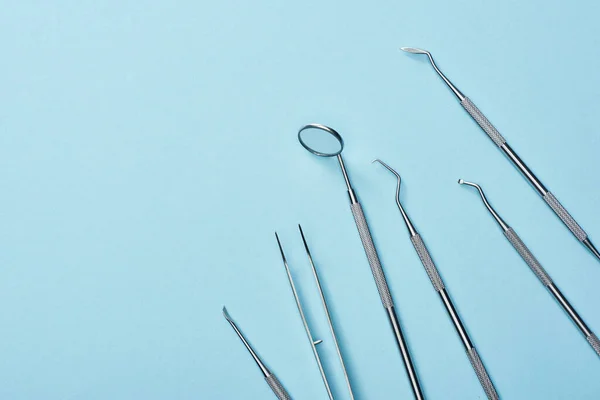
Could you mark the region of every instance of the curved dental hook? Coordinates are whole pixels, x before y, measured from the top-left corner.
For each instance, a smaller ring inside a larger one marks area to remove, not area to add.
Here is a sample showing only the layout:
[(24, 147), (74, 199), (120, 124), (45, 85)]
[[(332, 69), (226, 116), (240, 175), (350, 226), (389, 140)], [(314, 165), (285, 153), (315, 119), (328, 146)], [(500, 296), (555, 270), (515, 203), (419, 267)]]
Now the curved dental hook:
[(426, 50), (412, 47), (402, 47), (401, 50), (409, 53), (416, 54), (422, 54), (427, 55), (431, 64), (435, 70), (442, 79), (448, 86), (461, 102), (466, 98), (452, 83), (441, 71), (437, 66), (430, 52)]
[(504, 231), (508, 231), (510, 228), (496, 212), (489, 203), (482, 189), (478, 184), (466, 181), (459, 179), (458, 182), (461, 185), (465, 185), (473, 187), (477, 189), (485, 206), (492, 215), (496, 221)]
[(400, 201), (400, 197), (401, 177), (396, 171), (387, 164), (379, 159), (376, 159), (371, 162), (373, 163), (378, 162), (396, 176), (397, 180), (396, 194), (396, 198), (395, 200), (398, 207), (401, 213), (408, 230), (411, 236), (416, 236), (417, 232), (405, 211)]

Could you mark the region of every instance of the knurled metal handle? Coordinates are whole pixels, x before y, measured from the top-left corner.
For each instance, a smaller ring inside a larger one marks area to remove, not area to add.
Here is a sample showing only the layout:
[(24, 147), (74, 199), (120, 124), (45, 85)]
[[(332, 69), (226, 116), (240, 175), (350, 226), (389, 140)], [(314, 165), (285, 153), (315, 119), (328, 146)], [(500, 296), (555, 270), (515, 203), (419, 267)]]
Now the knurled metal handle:
[(512, 228), (510, 228), (506, 231), (503, 231), (506, 237), (534, 273), (542, 283), (544, 286), (548, 286), (553, 283), (550, 277), (539, 262)]
[(600, 356), (600, 341), (596, 335), (592, 333), (592, 334), (587, 337), (586, 339), (587, 339), (589, 343), (598, 355)]
[(503, 137), (498, 131), (485, 116), (475, 105), (470, 99), (465, 97), (461, 102), (461, 104), (463, 107), (491, 139), (498, 147), (502, 146), (506, 141)]
[(426, 271), (434, 287), (437, 292), (445, 288), (444, 284), (434, 263), (429, 252), (424, 243), (420, 235), (416, 234), (417, 235), (411, 236), (411, 241)]
[(265, 379), (272, 390), (279, 400), (291, 400), (291, 398), (274, 374), (270, 374), (272, 375), (268, 375)]
[(583, 241), (587, 238), (587, 234), (556, 198), (551, 192), (547, 192), (543, 197), (546, 202), (552, 209), (556, 214), (568, 228), (576, 237), (578, 240)]
[(371, 236), (370, 231), (361, 206), (359, 202), (351, 204), (351, 208), (359, 234), (377, 287), (383, 306), (387, 309), (393, 306), (393, 302), (381, 264), (374, 244)]
[(471, 363), (482, 386), (489, 400), (498, 400), (499, 397), (495, 388), (475, 348), (472, 348), (467, 351), (467, 353)]

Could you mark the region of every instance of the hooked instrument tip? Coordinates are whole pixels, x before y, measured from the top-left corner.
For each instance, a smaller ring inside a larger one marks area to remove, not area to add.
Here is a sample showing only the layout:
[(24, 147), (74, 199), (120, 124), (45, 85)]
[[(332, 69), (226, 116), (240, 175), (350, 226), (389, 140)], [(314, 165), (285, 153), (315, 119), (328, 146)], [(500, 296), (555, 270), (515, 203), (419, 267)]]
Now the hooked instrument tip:
[(413, 225), (405, 211), (401, 203), (400, 198), (400, 192), (401, 184), (402, 180), (400, 174), (387, 164), (380, 159), (376, 159), (372, 162), (378, 162), (395, 176), (397, 180), (395, 201), (398, 208), (402, 216), (411, 236), (417, 235), (417, 233)]
[(387, 164), (381, 160), (380, 159), (376, 159), (371, 162), (373, 163), (377, 162), (379, 163), (391, 172), (397, 177), (398, 183), (398, 192), (401, 179), (400, 175), (392, 168)]
[(430, 52), (426, 50), (418, 48), (410, 47), (402, 47), (401, 50), (409, 53), (416, 54), (422, 54), (427, 56), (432, 66), (436, 72), (442, 79), (455, 95), (458, 99), (461, 103), (465, 98), (465, 97), (452, 83), (441, 71), (437, 66)]
[(496, 221), (503, 230), (506, 231), (510, 228), (498, 214), (491, 205), (488, 200), (480, 185), (472, 182), (464, 181), (463, 179), (459, 179), (458, 184), (470, 186), (476, 188), (485, 206)]
[(462, 179), (458, 179), (458, 184), (463, 185), (465, 185), (477, 188), (482, 196), (483, 198), (484, 196), (484, 195), (480, 185), (477, 184), (472, 182), (466, 181)]

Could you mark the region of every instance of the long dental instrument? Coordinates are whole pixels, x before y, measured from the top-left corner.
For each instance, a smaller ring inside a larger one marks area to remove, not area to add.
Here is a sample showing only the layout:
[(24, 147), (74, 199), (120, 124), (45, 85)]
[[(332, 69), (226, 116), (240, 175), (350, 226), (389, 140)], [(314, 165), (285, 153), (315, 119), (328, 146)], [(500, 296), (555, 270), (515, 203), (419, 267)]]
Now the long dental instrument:
[(319, 124), (309, 124), (302, 127), (298, 133), (298, 140), (305, 149), (316, 156), (337, 158), (348, 191), (350, 206), (361, 241), (371, 269), (373, 277), (396, 340), (411, 386), (415, 400), (422, 400), (424, 397), (418, 377), (396, 313), (396, 309), (369, 228), (362, 207), (352, 186), (341, 154), (344, 148), (344, 143), (340, 134), (332, 128)]
[(241, 331), (237, 326), (227, 311), (226, 307), (223, 307), (222, 311), (225, 318), (230, 324), (260, 369), (268, 385), (279, 400), (291, 400), (291, 398), (277, 378), (265, 365), (251, 346)]
[(509, 145), (504, 138), (472, 101), (457, 89), (452, 83), (440, 70), (435, 63), (433, 57), (429, 51), (417, 48), (409, 47), (402, 47), (401, 50), (409, 53), (426, 55), (434, 69), (458, 99), (460, 103), (467, 112), (480, 127), (503, 152), (507, 157), (529, 182), (532, 186), (577, 239), (587, 247), (600, 262), (600, 253), (592, 243), (587, 234), (552, 193), (548, 190), (529, 168), (525, 163)]
[(354, 396), (351, 385), (350, 380), (343, 358), (340, 347), (334, 327), (323, 289), (322, 288), (318, 273), (306, 240), (304, 233), (300, 224), (298, 226), (307, 256), (316, 282), (317, 287), (328, 324), (343, 372), (351, 400), (354, 400)]
[(300, 300), (296, 288), (280, 241), (279, 236), (275, 233), (282, 259), (297, 307), (305, 330), (309, 340), (312, 351), (314, 356), (326, 390), (330, 400), (334, 399), (327, 377), (325, 373), (319, 353), (316, 346), (323, 342), (322, 340), (314, 339), (313, 335), (310, 329)]
[(458, 183), (476, 188), (485, 206), (502, 230), (507, 239), (523, 259), (540, 281), (548, 290), (568, 315), (581, 332), (595, 352), (600, 356), (600, 341), (596, 335), (592, 332), (561, 292), (539, 262), (516, 233), (498, 214), (492, 207), (488, 201), (481, 187), (477, 184), (459, 179)]
[(500, 399), (491, 379), (472, 342), (453, 304), (446, 287), (439, 273), (425, 244), (404, 209), (400, 201), (400, 196), (401, 178), (398, 173), (383, 161), (377, 159), (372, 162), (378, 162), (396, 176), (397, 181), (395, 201), (405, 223), (412, 243), (419, 258), (435, 290), (439, 295), (464, 346), (468, 357), (480, 383), (488, 399), (493, 400)]

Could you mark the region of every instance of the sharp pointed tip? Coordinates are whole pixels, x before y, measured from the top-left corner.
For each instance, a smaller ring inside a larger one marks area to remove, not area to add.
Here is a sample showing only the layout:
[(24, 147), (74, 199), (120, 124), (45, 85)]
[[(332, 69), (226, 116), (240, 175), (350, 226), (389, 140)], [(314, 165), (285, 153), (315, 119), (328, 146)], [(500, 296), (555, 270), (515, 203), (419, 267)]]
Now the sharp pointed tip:
[(371, 163), (380, 162), (380, 160), (378, 159), (373, 159), (371, 162)]
[(301, 235), (301, 236), (304, 240), (304, 234), (303, 229), (301, 225), (302, 224), (298, 224), (299, 231)]

